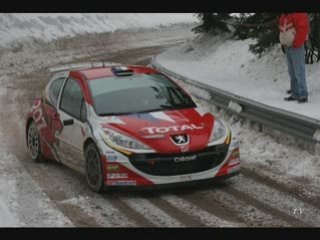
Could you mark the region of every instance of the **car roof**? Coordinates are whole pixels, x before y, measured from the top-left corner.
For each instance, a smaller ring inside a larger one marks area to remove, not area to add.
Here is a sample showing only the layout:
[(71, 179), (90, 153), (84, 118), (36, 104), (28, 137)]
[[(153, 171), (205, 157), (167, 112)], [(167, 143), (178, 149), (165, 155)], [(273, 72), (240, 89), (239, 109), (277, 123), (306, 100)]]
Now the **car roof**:
[[(87, 80), (95, 79), (105, 77), (117, 76), (112, 72), (112, 67), (120, 66), (118, 65), (114, 65), (116, 66), (100, 67), (94, 67), (83, 69), (71, 70), (69, 75), (80, 74)], [(120, 65), (128, 68), (128, 69), (133, 71), (133, 74), (145, 74), (160, 73), (156, 70), (145, 66), (133, 65)]]

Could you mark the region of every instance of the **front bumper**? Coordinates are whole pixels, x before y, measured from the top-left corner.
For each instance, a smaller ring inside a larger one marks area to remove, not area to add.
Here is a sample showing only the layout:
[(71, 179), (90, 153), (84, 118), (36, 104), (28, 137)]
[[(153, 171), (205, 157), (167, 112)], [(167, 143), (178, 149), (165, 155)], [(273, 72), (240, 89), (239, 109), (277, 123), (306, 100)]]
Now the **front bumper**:
[[(180, 154), (177, 156), (183, 156), (192, 160), (175, 163), (172, 161), (177, 155), (142, 154), (138, 154), (127, 156), (116, 151), (110, 148), (104, 149), (105, 155), (103, 155), (104, 180), (107, 187), (119, 187), (123, 188), (129, 186), (152, 188), (156, 186), (158, 188), (176, 185), (185, 184), (189, 185), (198, 182), (207, 181), (211, 179), (225, 177), (231, 177), (239, 173), (240, 167), (240, 161), (239, 144), (236, 140), (232, 140), (228, 146), (224, 145), (209, 147), (205, 150), (197, 153)], [(204, 160), (201, 164), (196, 165), (196, 160), (192, 159), (195, 154), (199, 161)]]
[(240, 174), (240, 170), (235, 172), (221, 176), (217, 176), (213, 178), (207, 179), (196, 180), (184, 182), (179, 182), (162, 184), (144, 185), (132, 185), (134, 186), (126, 185), (122, 185), (120, 188), (119, 185), (109, 185), (107, 186), (107, 190), (135, 191), (140, 191), (161, 190), (169, 190), (175, 188), (186, 188), (195, 187), (199, 188), (201, 187), (212, 186), (212, 184), (215, 184), (221, 181), (223, 181), (236, 176)]

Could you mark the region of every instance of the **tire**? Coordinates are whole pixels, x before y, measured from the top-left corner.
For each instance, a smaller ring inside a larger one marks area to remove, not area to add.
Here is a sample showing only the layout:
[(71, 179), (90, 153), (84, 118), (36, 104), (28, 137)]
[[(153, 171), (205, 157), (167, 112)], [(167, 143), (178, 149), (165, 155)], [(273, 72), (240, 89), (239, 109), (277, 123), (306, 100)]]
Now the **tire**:
[(44, 160), (41, 150), (40, 138), (38, 130), (35, 122), (33, 120), (29, 125), (27, 131), (27, 146), (29, 150), (29, 153), (32, 159), (37, 163), (45, 162), (44, 161)]
[(95, 144), (94, 143), (90, 143), (85, 150), (85, 173), (87, 182), (90, 188), (95, 192), (102, 192), (105, 190), (105, 186), (103, 176), (102, 165), (100, 157), (100, 154)]

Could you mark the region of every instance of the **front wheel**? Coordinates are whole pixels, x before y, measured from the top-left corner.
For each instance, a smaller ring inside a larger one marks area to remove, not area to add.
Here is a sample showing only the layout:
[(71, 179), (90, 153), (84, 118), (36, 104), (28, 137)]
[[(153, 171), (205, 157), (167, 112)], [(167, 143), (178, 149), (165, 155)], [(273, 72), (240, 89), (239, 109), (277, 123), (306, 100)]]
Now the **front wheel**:
[(44, 159), (41, 152), (40, 138), (38, 130), (35, 122), (33, 120), (29, 125), (27, 131), (27, 144), (31, 158), (36, 162), (39, 163), (44, 161)]
[(94, 143), (90, 143), (87, 147), (85, 151), (86, 171), (86, 176), (87, 182), (89, 186), (93, 191), (98, 192), (102, 192), (104, 189), (104, 183), (102, 170), (102, 166), (99, 152), (95, 144)]

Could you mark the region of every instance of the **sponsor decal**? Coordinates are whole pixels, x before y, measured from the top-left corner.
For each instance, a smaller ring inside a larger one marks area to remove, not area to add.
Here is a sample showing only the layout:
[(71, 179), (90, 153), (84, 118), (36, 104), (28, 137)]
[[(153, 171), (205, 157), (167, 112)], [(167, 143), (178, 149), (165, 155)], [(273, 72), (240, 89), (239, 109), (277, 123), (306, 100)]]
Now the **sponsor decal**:
[(107, 179), (117, 179), (124, 178), (128, 178), (128, 174), (126, 173), (107, 173)]
[(183, 162), (196, 160), (197, 158), (197, 156), (195, 155), (191, 156), (184, 157), (183, 156), (181, 157), (176, 157), (174, 158), (174, 162), (178, 163)]
[(105, 151), (106, 156), (107, 158), (107, 162), (113, 162), (117, 161), (118, 157), (117, 154), (116, 156), (114, 151)]
[(112, 181), (107, 181), (107, 185), (114, 186), (136, 186), (137, 184), (135, 180), (122, 180), (118, 181), (120, 180), (115, 181), (111, 180)]
[(141, 129), (142, 132), (146, 132), (149, 134), (161, 134), (169, 132), (175, 132), (189, 130), (199, 130), (204, 128), (204, 124), (199, 125), (193, 124), (183, 124), (185, 125), (177, 126), (159, 127), (146, 127)]
[(105, 151), (106, 154), (115, 154), (115, 151)]
[(107, 161), (112, 162), (113, 162), (117, 161), (118, 157), (115, 155), (107, 155)]
[(185, 134), (181, 134), (179, 135), (174, 135), (170, 137), (174, 144), (179, 145), (187, 145), (189, 142), (189, 136)]
[(107, 171), (111, 172), (112, 171), (119, 171), (120, 168), (119, 165), (113, 164), (108, 164), (107, 167)]
[(47, 127), (47, 124), (44, 118), (43, 114), (43, 110), (40, 106), (41, 104), (41, 100), (38, 100), (36, 104), (31, 107), (31, 111), (33, 112), (33, 118), (37, 125), (37, 129), (40, 131), (43, 128)]

